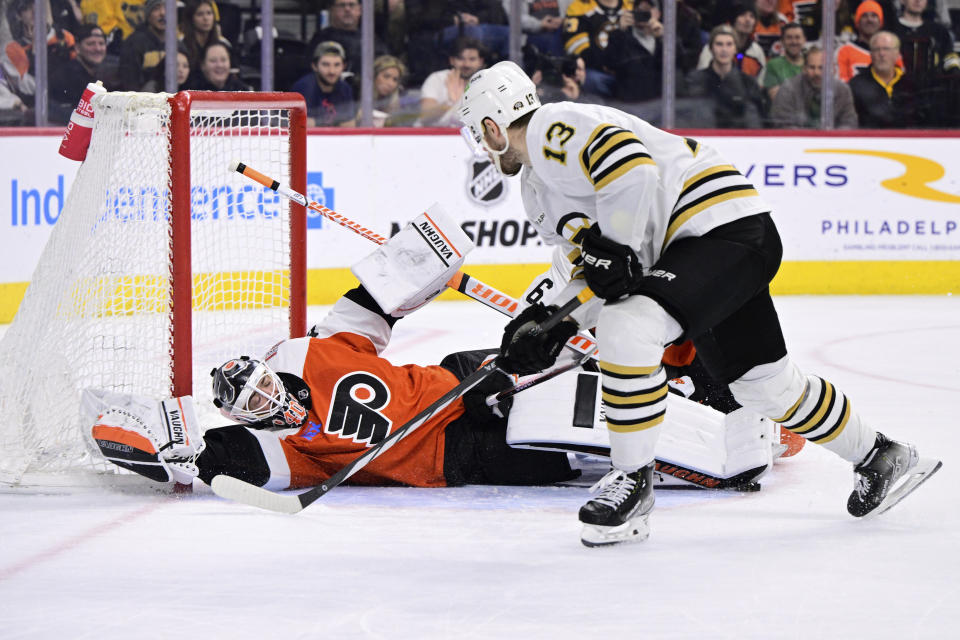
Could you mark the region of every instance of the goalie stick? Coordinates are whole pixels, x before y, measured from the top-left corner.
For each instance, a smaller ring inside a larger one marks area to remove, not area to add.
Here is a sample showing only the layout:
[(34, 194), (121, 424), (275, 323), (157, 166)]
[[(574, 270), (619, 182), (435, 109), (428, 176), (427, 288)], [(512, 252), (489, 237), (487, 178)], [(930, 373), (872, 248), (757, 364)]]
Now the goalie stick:
[[(386, 238), (329, 208), (314, 201), (309, 201), (305, 196), (241, 162), (233, 159), (229, 166), (230, 171), (235, 171), (248, 178), (350, 230), (367, 239), (381, 245), (387, 242)], [(508, 295), (495, 289), (460, 270), (447, 282), (447, 286), (509, 317), (515, 316), (520, 303)], [(566, 342), (566, 347), (576, 352), (584, 354), (594, 354), (596, 350), (596, 343), (587, 333), (581, 332)]]
[[(299, 512), (345, 481), (373, 460), (481, 382), (498, 369), (496, 358), (481, 367), (410, 420), (334, 474), (326, 481), (299, 494), (280, 494), (262, 488), (230, 476), (218, 475), (211, 480), (211, 488), (218, 496), (264, 509), (282, 513), (293, 514)], [(572, 311), (594, 295), (589, 289), (584, 289), (578, 296), (570, 300), (551, 316), (531, 330), (535, 334), (548, 330), (557, 324)]]
[(491, 395), (487, 397), (485, 402), (489, 406), (493, 406), (497, 404), (501, 401), (514, 396), (523, 391), (550, 380), (562, 374), (577, 368), (581, 366), (595, 354), (591, 353), (584, 353), (577, 357), (552, 369), (546, 371), (538, 376), (532, 376), (512, 387)]
[[(386, 238), (329, 208), (314, 201), (309, 201), (305, 196), (270, 177), (237, 160), (230, 162), (230, 170), (235, 171), (340, 225), (351, 230), (365, 238), (381, 245), (387, 242)], [(511, 317), (516, 314), (519, 305), (518, 301), (506, 294), (495, 289), (462, 271), (458, 271), (447, 284), (447, 286), (504, 314)]]

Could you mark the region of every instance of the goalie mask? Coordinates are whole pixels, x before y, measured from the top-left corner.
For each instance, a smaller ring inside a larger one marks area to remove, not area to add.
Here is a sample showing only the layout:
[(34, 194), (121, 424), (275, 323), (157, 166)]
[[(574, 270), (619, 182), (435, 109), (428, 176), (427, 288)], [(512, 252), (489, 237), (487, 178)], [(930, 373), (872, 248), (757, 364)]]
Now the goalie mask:
[(306, 410), (285, 388), (279, 376), (261, 361), (242, 356), (231, 360), (211, 371), (214, 403), (226, 417), (248, 424), (270, 421), (275, 427), (300, 427), (306, 419)]

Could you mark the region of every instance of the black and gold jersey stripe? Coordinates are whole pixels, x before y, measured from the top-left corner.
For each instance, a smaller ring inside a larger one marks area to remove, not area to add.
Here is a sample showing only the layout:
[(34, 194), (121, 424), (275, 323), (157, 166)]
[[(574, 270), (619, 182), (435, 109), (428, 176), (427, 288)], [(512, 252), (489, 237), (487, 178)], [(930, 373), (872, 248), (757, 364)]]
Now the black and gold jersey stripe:
[[(748, 197), (760, 197), (756, 188), (750, 183), (731, 165), (719, 165), (705, 170), (690, 178), (685, 182), (675, 208), (670, 217), (664, 240), (664, 247), (670, 241), (679, 228), (694, 216), (711, 206), (734, 199)], [(717, 188), (708, 191), (690, 200), (690, 194), (713, 182), (717, 182)]]
[(576, 245), (580, 244), (580, 234), (592, 226), (591, 222), (587, 215), (581, 212), (570, 212), (560, 217), (556, 225), (555, 232), (564, 239)]
[(602, 124), (595, 129), (580, 153), (581, 168), (597, 192), (636, 166), (656, 164), (641, 141), (633, 132), (610, 124)]

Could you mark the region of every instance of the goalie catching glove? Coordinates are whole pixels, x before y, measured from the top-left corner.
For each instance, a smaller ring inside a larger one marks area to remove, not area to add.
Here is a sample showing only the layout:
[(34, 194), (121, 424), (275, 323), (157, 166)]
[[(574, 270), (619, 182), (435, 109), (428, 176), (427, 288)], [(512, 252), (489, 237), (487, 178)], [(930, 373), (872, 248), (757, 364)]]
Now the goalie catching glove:
[(554, 305), (548, 306), (538, 303), (526, 308), (506, 325), (503, 336), (498, 359), (498, 367), (505, 372), (526, 375), (545, 370), (554, 364), (566, 341), (577, 333), (577, 324), (569, 320), (563, 320), (549, 330), (541, 331), (534, 329), (559, 309)]
[(613, 301), (633, 293), (639, 285), (643, 275), (643, 268), (636, 253), (630, 246), (619, 243), (601, 235), (599, 226), (595, 225), (580, 232), (575, 240), (580, 241), (584, 266), (584, 278), (589, 288), (598, 296), (608, 301)]
[(112, 406), (100, 415), (91, 429), (91, 435), (104, 457), (114, 464), (159, 482), (175, 481), (182, 484), (191, 484), (199, 472), (194, 462), (205, 446), (195, 413), (191, 396), (168, 399), (158, 403), (146, 398), (129, 396), (129, 401), (122, 406)]

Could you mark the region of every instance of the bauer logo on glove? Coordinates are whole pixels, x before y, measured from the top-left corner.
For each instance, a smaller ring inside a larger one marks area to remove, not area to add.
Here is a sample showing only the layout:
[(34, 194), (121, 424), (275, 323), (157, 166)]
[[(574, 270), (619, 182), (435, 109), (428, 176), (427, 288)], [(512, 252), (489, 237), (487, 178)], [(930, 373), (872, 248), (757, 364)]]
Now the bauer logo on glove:
[(631, 247), (602, 236), (598, 226), (594, 225), (578, 234), (575, 240), (581, 242), (582, 254), (584, 262), (584, 277), (589, 288), (598, 296), (608, 301), (616, 300), (634, 292), (643, 277), (643, 268), (637, 255)]

